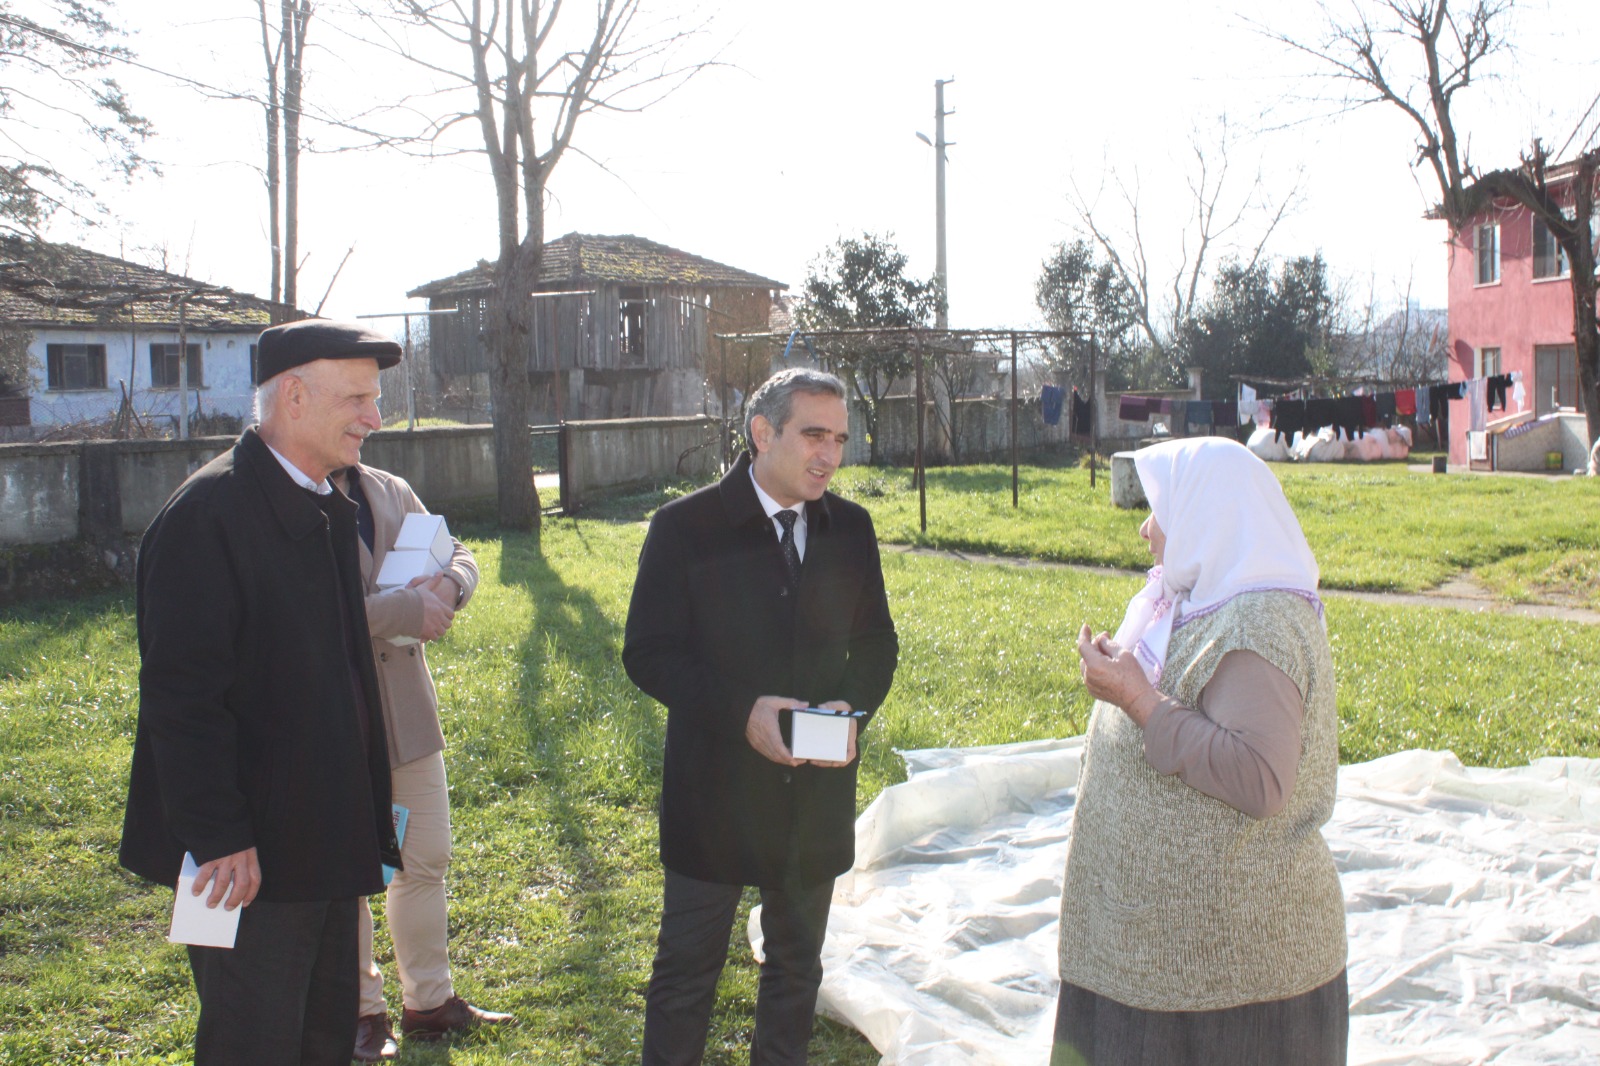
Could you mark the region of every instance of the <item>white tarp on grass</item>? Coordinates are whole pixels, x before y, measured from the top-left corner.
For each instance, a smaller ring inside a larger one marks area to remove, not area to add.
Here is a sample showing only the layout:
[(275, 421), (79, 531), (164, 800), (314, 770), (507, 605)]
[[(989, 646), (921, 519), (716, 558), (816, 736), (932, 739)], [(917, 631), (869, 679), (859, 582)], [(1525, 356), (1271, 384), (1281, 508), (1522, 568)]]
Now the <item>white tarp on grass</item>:
[[(1600, 1064), (1600, 759), (1552, 758), (1507, 771), (1465, 768), (1449, 753), (1412, 751), (1341, 769), (1335, 814), (1325, 831), (1342, 878), (1350, 937), (1351, 1064)], [(886, 790), (857, 821), (857, 867), (838, 881), (824, 956), (821, 1009), (867, 1034), (887, 1064), (1028, 1066), (1046, 1062), (1054, 1010), (1059, 890), (1083, 741), (1076, 739), (975, 749), (904, 752), (910, 780)]]

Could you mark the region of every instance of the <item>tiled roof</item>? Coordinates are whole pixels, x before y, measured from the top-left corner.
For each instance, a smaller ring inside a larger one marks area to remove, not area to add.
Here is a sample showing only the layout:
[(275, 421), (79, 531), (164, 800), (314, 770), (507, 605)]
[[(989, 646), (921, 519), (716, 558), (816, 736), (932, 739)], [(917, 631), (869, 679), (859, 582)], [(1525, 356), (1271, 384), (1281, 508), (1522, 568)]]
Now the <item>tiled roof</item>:
[(274, 322), (304, 317), (288, 306), (69, 245), (48, 243), (18, 238), (0, 238), (0, 324), (39, 327), (137, 323), (142, 325), (176, 328), (180, 303), (186, 303), (185, 323), (191, 328), (215, 330), (258, 330)]
[[(639, 284), (673, 284), (708, 287), (787, 289), (786, 284), (632, 235), (609, 236), (572, 233), (546, 243), (540, 273), (539, 289), (556, 290), (600, 283)], [(481, 292), (493, 287), (493, 265), (481, 259), (477, 266), (456, 275), (426, 283), (408, 292), (409, 297), (441, 298)]]

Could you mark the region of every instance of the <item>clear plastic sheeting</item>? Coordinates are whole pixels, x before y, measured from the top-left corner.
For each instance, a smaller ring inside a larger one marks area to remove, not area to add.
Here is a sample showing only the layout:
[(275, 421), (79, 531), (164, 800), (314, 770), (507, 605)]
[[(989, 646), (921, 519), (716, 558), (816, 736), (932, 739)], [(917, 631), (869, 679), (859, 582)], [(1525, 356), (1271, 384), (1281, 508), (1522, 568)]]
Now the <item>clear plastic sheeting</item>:
[[(1343, 880), (1350, 942), (1351, 1063), (1360, 1066), (1600, 1063), (1600, 875), (1595, 854), (1600, 827), (1600, 760), (1555, 758), (1508, 770), (1468, 769), (1449, 753), (1412, 751), (1341, 769), (1336, 810), (1325, 832)], [(980, 748), (904, 752), (910, 780), (886, 790), (857, 821), (857, 867), (838, 881), (826, 944), (820, 1009), (865, 1033), (889, 1065), (1025, 1066), (1047, 1061), (1054, 1013), (1059, 892), (1083, 743), (1078, 739)], [(758, 915), (750, 928), (759, 953)]]

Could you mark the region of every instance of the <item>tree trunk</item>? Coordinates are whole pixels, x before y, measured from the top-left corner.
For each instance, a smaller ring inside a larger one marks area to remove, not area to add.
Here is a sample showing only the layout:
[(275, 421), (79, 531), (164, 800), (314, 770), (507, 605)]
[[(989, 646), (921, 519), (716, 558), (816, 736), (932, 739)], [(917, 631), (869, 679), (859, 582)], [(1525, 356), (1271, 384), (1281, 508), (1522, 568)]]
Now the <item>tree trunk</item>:
[(532, 390), (530, 374), (532, 295), (542, 256), (542, 243), (531, 233), (522, 242), (503, 252), (496, 269), (496, 290), (491, 312), (492, 329), (490, 344), (494, 367), (490, 377), (498, 494), (498, 520), (501, 528), (538, 531), (541, 523), (540, 499), (534, 482), (533, 453), (529, 424)]
[(284, 38), (284, 90), (283, 101), (284, 153), (283, 276), (283, 302), (297, 308), (298, 240), (298, 171), (300, 147), (298, 132), (300, 123), (303, 75), (302, 64), (306, 22), (310, 11), (297, 12), (295, 0), (283, 0), (282, 11)]

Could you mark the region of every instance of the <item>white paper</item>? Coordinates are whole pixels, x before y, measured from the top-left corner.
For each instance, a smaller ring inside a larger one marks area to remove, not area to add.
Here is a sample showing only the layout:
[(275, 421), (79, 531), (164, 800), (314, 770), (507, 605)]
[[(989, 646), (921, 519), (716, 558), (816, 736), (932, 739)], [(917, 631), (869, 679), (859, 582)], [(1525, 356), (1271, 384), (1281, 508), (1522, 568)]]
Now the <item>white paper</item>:
[(177, 884), (171, 929), (167, 938), (169, 942), (208, 947), (233, 948), (242, 907), (227, 911), (225, 901), (212, 908), (205, 906), (211, 892), (209, 887), (198, 896), (191, 892), (199, 869), (192, 855), (186, 851)]
[(850, 717), (795, 709), (792, 713), (791, 750), (795, 758), (831, 761), (842, 761), (847, 757)]

